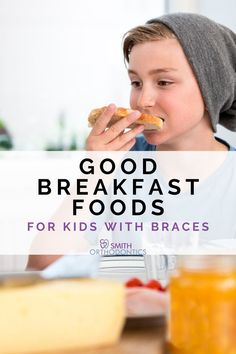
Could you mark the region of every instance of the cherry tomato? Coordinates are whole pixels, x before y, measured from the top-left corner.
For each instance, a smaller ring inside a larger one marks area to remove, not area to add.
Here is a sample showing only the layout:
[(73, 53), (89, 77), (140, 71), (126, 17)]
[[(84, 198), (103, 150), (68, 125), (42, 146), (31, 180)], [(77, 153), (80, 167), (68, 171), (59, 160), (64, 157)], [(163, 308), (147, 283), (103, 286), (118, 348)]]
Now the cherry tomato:
[(132, 278), (128, 280), (125, 284), (125, 286), (129, 288), (132, 287), (140, 287), (144, 286), (143, 282), (140, 279), (136, 278)]
[(152, 279), (148, 281), (144, 286), (150, 289), (161, 291), (165, 291), (166, 289), (162, 286), (160, 282), (154, 279)]

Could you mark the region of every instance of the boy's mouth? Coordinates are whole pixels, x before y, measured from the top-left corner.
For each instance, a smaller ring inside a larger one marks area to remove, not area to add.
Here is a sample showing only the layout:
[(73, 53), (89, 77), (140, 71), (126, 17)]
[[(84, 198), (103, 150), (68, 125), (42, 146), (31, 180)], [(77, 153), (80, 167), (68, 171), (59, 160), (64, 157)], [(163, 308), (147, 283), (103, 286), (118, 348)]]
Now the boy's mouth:
[(144, 132), (155, 132), (160, 131), (164, 128), (163, 127), (165, 120), (164, 118), (156, 115), (151, 115), (156, 118), (160, 121), (160, 120), (162, 121), (162, 125), (161, 125), (157, 128), (158, 127), (150, 122), (149, 124), (145, 124)]

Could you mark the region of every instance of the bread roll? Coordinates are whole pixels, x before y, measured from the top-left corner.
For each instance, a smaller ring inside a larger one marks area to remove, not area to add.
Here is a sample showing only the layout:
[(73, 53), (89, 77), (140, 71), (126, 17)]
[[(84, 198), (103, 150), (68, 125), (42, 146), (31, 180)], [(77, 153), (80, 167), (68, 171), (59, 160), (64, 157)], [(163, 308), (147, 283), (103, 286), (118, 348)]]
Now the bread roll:
[[(132, 128), (139, 124), (141, 124), (145, 126), (145, 130), (161, 130), (163, 126), (163, 119), (146, 113), (142, 113), (140, 117), (133, 123), (128, 128)], [(129, 114), (133, 112), (133, 110), (124, 108), (118, 107), (112, 118), (108, 124), (108, 128), (109, 127), (115, 123)], [(101, 107), (103, 108), (94, 109), (91, 111), (88, 118), (89, 126), (93, 127), (96, 121), (101, 114), (105, 111), (106, 107)]]

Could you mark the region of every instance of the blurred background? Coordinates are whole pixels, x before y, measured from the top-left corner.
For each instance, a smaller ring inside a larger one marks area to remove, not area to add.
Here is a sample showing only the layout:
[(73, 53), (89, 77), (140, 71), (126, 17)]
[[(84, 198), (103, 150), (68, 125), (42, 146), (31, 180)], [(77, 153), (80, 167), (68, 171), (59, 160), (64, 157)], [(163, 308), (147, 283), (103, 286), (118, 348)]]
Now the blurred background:
[[(165, 13), (182, 11), (201, 13), (236, 30), (236, 6), (233, 0), (100, 0), (0, 0), (0, 148), (22, 150), (44, 150), (83, 149), (85, 139), (88, 133), (87, 116), (91, 109), (113, 102), (122, 106), (129, 106), (129, 84), (122, 56), (122, 36), (131, 27), (144, 23), (149, 19)], [(218, 133), (236, 146), (236, 134), (221, 128)]]

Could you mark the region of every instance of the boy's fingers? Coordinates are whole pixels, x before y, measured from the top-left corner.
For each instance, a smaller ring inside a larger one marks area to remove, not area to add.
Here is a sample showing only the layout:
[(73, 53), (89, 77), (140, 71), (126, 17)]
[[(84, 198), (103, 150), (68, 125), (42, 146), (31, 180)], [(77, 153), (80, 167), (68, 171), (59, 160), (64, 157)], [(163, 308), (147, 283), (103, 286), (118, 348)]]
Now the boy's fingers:
[(136, 141), (137, 140), (133, 139), (121, 147), (118, 151), (129, 151), (134, 145)]
[(133, 123), (140, 117), (141, 113), (137, 111), (131, 113), (114, 124), (105, 132), (104, 137), (104, 143), (107, 144), (112, 141), (117, 137), (127, 128)]
[(133, 129), (121, 135), (120, 135), (109, 144), (110, 150), (120, 150), (121, 148), (122, 147), (129, 143), (132, 139), (132, 141), (134, 140), (135, 142), (135, 137), (139, 134), (144, 130), (144, 126), (143, 125), (139, 125)]
[(91, 132), (91, 135), (100, 135), (106, 129), (108, 124), (116, 110), (116, 106), (114, 104), (110, 104), (100, 116), (96, 121), (94, 126)]

